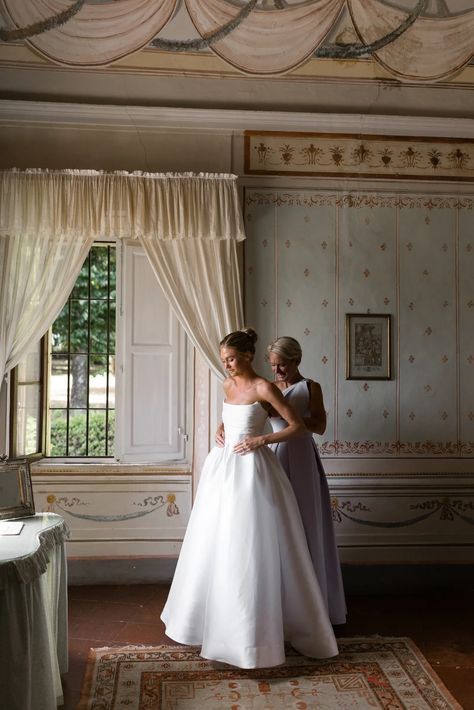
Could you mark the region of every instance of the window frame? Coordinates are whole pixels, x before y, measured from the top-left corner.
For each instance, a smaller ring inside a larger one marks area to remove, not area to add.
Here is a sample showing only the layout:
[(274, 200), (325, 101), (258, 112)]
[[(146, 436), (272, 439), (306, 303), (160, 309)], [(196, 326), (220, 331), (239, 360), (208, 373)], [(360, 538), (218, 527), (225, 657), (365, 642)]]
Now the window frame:
[[(100, 465), (106, 473), (111, 474), (122, 467), (138, 466), (138, 470), (149, 469), (168, 469), (175, 466), (191, 465), (193, 458), (193, 449), (195, 380), (194, 365), (195, 350), (183, 327), (179, 325), (181, 332), (181, 353), (184, 358), (179, 377), (179, 391), (184, 403), (182, 416), (183, 457), (152, 457), (139, 461), (131, 459), (122, 460), (118, 458), (117, 444), (123, 411), (123, 404), (119, 405), (118, 400), (123, 397), (123, 383), (119, 383), (122, 373), (118, 372), (123, 363), (125, 355), (120, 334), (123, 328), (123, 304), (125, 284), (123, 282), (122, 263), (125, 246), (124, 240), (107, 240), (103, 239), (93, 243), (116, 247), (115, 340), (116, 374), (115, 407), (115, 451), (113, 456), (50, 456), (47, 452), (47, 443), (50, 417), (49, 408), (51, 353), (51, 327), (42, 339), (41, 360), (41, 416), (40, 420), (41, 434), (41, 451), (29, 456), (30, 460), (36, 462), (40, 460), (46, 467), (50, 466), (64, 468), (70, 466), (92, 467)], [(11, 371), (8, 382), (7, 399), (8, 412), (7, 417), (8, 428), (7, 439), (10, 443), (9, 451), (13, 452), (17, 434), (16, 398), (16, 372)], [(126, 244), (136, 244), (135, 240), (126, 240)]]
[[(101, 456), (77, 455), (68, 456), (63, 455), (59, 456), (53, 456), (48, 449), (50, 445), (48, 433), (49, 434), (51, 424), (52, 412), (48, 396), (46, 401), (45, 414), (46, 412), (45, 431), (45, 458), (52, 463), (79, 463), (83, 464), (94, 463), (108, 463), (112, 465), (116, 462), (116, 457), (115, 453)], [(81, 271), (88, 258), (89, 262), (89, 273), (88, 296), (86, 300), (91, 301), (90, 294), (90, 263), (91, 253), (94, 246), (111, 247), (115, 249), (115, 299), (114, 303), (115, 311), (115, 320), (114, 331), (115, 335), (114, 350), (113, 354), (117, 362), (117, 311), (119, 298), (118, 293), (117, 279), (119, 266), (118, 261), (119, 245), (116, 240), (105, 240), (99, 239), (93, 242), (85, 260), (81, 268)], [(49, 383), (51, 376), (51, 368), (53, 360), (53, 354), (51, 342), (53, 323), (47, 332), (49, 337), (47, 355), (47, 367), (46, 371), (48, 382)], [(115, 404), (113, 408), (114, 414), (114, 443), (116, 438), (116, 427), (117, 423), (116, 416), (117, 409), (116, 402), (116, 391), (115, 393)], [(90, 323), (88, 320), (88, 350), (87, 354), (88, 362), (91, 354), (90, 349)], [(69, 302), (75, 288), (77, 282), (77, 278), (72, 289), (63, 307)], [(108, 318), (109, 330), (107, 334), (107, 352), (109, 352), (110, 330), (110, 323)], [(104, 408), (97, 408), (102, 411), (106, 411), (106, 423), (109, 418), (109, 407)], [(94, 412), (96, 408), (87, 406), (88, 413)], [(67, 356), (69, 362), (71, 355), (75, 354), (68, 351)], [(68, 411), (75, 408), (66, 407), (64, 411)], [(88, 378), (87, 389), (89, 395), (89, 380)], [(83, 299), (72, 299), (75, 300), (85, 300)], [(89, 421), (89, 414), (86, 419)], [(69, 313), (69, 323), (70, 321), (70, 311)], [(86, 427), (88, 432), (89, 426)]]
[[(8, 449), (10, 458), (21, 458), (31, 461), (36, 461), (44, 458), (46, 454), (47, 415), (48, 399), (48, 379), (47, 375), (49, 340), (49, 336), (50, 330), (40, 339), (40, 371), (38, 380), (21, 382), (18, 381), (18, 365), (10, 371), (9, 378), (9, 424)], [(38, 429), (39, 431), (39, 451), (29, 454), (18, 454), (17, 448), (18, 432), (18, 387), (22, 385), (32, 385), (34, 384), (39, 385), (40, 394), (39, 417)]]

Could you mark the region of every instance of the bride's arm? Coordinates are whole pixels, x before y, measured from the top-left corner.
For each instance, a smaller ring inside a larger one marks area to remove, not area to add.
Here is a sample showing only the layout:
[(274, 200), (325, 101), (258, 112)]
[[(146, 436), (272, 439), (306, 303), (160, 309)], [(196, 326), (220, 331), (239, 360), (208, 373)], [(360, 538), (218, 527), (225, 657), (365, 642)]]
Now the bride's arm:
[(223, 447), (225, 443), (225, 433), (223, 421), (218, 425), (215, 436), (215, 440), (216, 444), (220, 447)]

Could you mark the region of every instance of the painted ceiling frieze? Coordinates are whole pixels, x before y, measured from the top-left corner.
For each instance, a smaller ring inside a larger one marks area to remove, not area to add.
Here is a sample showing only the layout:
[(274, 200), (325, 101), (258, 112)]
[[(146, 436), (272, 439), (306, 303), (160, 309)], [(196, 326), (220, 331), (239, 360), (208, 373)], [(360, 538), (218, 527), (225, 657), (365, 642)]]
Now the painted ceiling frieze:
[(93, 66), (108, 65), (145, 47), (167, 52), (214, 53), (227, 64), (245, 74), (278, 76), (292, 71), (314, 58), (349, 60), (371, 57), (391, 75), (401, 81), (436, 81), (451, 78), (474, 58), (474, 6), (466, 0), (255, 0), (52, 0), (0, 0), (0, 41), (24, 41), (50, 61), (70, 66)]
[[(431, 80), (444, 79), (456, 73), (469, 62), (474, 53), (474, 9), (462, 14), (450, 17), (419, 17), (400, 37), (381, 49), (373, 53), (374, 58), (391, 73), (405, 80)], [(368, 45), (390, 32), (392, 28), (401, 24), (408, 14), (389, 6), (379, 0), (347, 0), (354, 26), (362, 42)]]
[[(213, 50), (233, 66), (245, 72), (270, 74), (286, 72), (298, 66), (311, 56), (323, 40), (337, 19), (345, 0), (314, 0), (313, 2), (283, 7), (282, 9), (264, 10), (255, 9), (239, 25), (234, 31), (213, 45)], [(186, 0), (186, 4), (192, 20), (202, 37), (216, 31), (236, 15), (239, 7), (225, 0)]]
[(74, 4), (68, 0), (0, 0), (0, 7), (7, 18), (18, 28), (34, 25), (43, 21), (48, 21), (45, 31), (28, 38), (28, 43), (45, 57), (57, 63), (71, 65), (88, 66), (109, 64), (146, 46), (155, 35), (167, 24), (175, 9), (178, 0), (118, 0), (112, 3), (101, 4), (75, 3), (79, 8), (75, 14), (63, 24), (56, 26), (54, 20)]

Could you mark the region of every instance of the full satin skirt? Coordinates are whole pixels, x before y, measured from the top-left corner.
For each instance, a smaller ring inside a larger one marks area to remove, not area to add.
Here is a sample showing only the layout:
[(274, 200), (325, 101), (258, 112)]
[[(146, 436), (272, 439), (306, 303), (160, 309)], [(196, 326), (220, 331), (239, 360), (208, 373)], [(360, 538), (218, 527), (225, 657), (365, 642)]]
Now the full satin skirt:
[(270, 449), (262, 447), (246, 455), (235, 455), (232, 443), (212, 449), (206, 460), (168, 599), (162, 614), (168, 636), (181, 643), (202, 646), (201, 656), (243, 668), (266, 667), (282, 664), (285, 659), (284, 642), (288, 642), (299, 652), (310, 657), (325, 658), (338, 655), (337, 645), (308, 550), (304, 531), (296, 500), (288, 478)]

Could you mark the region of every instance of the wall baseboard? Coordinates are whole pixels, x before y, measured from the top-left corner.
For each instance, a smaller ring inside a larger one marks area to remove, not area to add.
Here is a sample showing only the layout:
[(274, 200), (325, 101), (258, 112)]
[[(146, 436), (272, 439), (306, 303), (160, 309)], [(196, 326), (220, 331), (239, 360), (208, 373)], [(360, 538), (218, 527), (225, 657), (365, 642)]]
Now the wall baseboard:
[[(466, 592), (470, 590), (474, 592), (474, 564), (342, 564), (342, 570), (346, 595), (378, 594), (382, 593), (393, 594), (462, 590)], [(134, 559), (69, 559), (68, 564), (68, 582), (70, 586), (96, 585), (166, 584), (171, 582), (176, 565), (176, 558), (138, 558)]]

